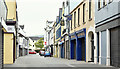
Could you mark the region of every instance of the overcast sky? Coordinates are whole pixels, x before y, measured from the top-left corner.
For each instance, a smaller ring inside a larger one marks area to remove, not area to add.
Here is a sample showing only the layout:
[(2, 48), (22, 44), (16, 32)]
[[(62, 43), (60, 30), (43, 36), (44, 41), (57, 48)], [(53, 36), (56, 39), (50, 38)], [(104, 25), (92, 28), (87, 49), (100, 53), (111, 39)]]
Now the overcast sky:
[(62, 7), (62, 2), (66, 0), (17, 0), (17, 9), (18, 13), (19, 25), (25, 25), (25, 29), (24, 29), (27, 35), (27, 36), (40, 35), (44, 35), (44, 29), (46, 22), (46, 20), (53, 20), (55, 21), (57, 15), (58, 17), (59, 12), (59, 8)]
[[(51, 21), (55, 21), (56, 20), (56, 16), (60, 15), (59, 14), (59, 8), (62, 8), (62, 2), (67, 0), (17, 0), (17, 9), (18, 13), (19, 25), (25, 25), (25, 29), (24, 29), (28, 37), (29, 36), (44, 35), (44, 30), (46, 23), (47, 20)], [(80, 0), (70, 0), (71, 4), (70, 2), (71, 10), (72, 10), (82, 1)]]

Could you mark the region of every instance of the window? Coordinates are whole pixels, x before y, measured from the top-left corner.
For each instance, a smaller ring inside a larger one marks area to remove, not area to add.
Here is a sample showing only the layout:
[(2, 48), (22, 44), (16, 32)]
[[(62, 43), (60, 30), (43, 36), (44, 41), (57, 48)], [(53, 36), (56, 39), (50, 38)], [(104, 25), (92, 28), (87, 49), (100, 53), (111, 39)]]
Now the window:
[(78, 26), (80, 26), (80, 7), (78, 10)]
[(101, 5), (100, 0), (98, 0), (98, 11), (101, 7)]
[(103, 6), (105, 6), (105, 0), (103, 0)]
[(114, 0), (109, 0), (109, 4), (110, 3)]
[[(72, 18), (71, 20), (71, 31), (72, 29)], [(72, 16), (71, 15), (71, 17), (72, 17)]]
[(85, 4), (83, 4), (83, 25), (85, 22)]
[(89, 0), (89, 19), (91, 19), (91, 0)]
[(76, 12), (74, 12), (74, 28), (76, 28)]

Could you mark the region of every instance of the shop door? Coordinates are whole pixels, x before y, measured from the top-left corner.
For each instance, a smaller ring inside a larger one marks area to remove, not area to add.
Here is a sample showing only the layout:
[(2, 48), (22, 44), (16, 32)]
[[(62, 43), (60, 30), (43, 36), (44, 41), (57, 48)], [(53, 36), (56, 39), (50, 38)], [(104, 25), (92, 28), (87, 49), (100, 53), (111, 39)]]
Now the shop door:
[(70, 51), (70, 58), (72, 59), (76, 59), (76, 40), (71, 40), (71, 44)]
[(74, 40), (74, 59), (76, 59), (76, 40)]
[(85, 61), (85, 38), (81, 38), (82, 48), (82, 54), (81, 52), (82, 56), (82, 60)]
[(111, 65), (116, 67), (120, 67), (120, 42), (119, 41), (120, 37), (120, 33), (119, 35), (120, 31), (120, 28), (113, 28), (115, 29), (111, 29), (111, 34), (110, 32), (111, 36), (110, 34), (111, 41), (110, 44), (111, 42), (111, 46), (110, 50), (111, 48), (110, 53), (110, 59), (111, 57), (110, 62)]

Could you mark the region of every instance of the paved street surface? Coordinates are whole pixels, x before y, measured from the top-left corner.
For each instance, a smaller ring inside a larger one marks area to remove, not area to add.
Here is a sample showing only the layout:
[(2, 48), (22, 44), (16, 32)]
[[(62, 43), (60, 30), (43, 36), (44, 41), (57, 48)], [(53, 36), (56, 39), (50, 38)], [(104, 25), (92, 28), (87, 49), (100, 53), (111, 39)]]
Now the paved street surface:
[[(50, 57), (46, 57), (40, 56), (37, 54), (32, 54), (34, 55), (22, 56), (24, 57), (19, 57), (14, 64), (8, 65), (4, 65), (4, 67), (89, 67), (87, 68), (92, 67), (98, 67), (96, 68), (100, 67), (103, 68), (101, 67), (107, 68), (107, 67), (102, 65), (90, 63), (85, 63), (87, 62), (81, 61), (71, 60), (58, 58)], [(114, 68), (112, 67), (108, 66), (110, 67), (108, 68)]]

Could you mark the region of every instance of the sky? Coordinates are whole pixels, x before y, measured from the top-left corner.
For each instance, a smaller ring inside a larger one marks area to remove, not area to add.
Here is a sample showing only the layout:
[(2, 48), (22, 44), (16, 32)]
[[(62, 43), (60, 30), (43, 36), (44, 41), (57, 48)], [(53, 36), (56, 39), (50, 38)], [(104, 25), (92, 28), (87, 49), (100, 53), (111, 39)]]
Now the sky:
[(44, 33), (44, 30), (46, 23), (47, 20), (51, 21), (55, 21), (56, 20), (56, 16), (58, 16), (59, 12), (59, 8), (63, 7), (62, 6), (62, 2), (66, 0), (17, 0), (17, 4), (18, 18), (18, 24), (21, 25), (25, 25), (24, 31), (25, 31), (27, 36), (33, 36), (40, 35), (44, 35), (45, 31)]
[[(19, 25), (23, 25), (25, 26), (24, 31), (25, 31), (27, 36), (28, 36), (44, 35), (45, 34), (45, 30), (44, 29), (46, 25), (46, 21), (48, 20), (49, 21), (54, 21), (56, 20), (56, 16), (60, 15), (59, 14), (59, 8), (62, 8), (62, 2), (67, 0), (15, 0), (17, 1), (17, 5), (18, 19), (18, 23)], [(81, 0), (69, 0), (71, 1), (70, 6), (71, 4), (71, 10), (72, 10), (79, 4)]]

